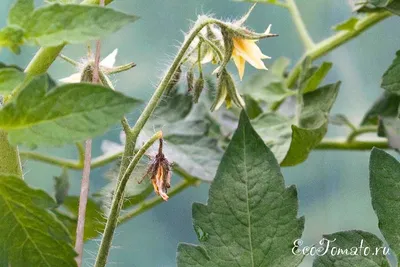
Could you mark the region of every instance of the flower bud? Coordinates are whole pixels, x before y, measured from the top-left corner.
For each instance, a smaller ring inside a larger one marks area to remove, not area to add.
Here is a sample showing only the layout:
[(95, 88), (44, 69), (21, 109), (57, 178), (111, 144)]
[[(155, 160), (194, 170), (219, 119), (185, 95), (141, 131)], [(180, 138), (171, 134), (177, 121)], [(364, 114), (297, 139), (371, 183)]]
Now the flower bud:
[(250, 40), (258, 40), (271, 37), (275, 37), (279, 35), (275, 34), (271, 34), (270, 32), (271, 26), (270, 24), (264, 33), (258, 33), (251, 31), (244, 27), (240, 25), (228, 23), (221, 23), (221, 27), (230, 33), (232, 37), (240, 38)]
[(223, 76), (222, 74), (221, 76), (219, 76), (217, 84), (217, 89), (216, 96), (214, 102), (211, 107), (211, 111), (213, 111), (219, 109), (220, 107), (226, 99), (227, 95), (227, 91), (225, 79), (224, 81)]
[(231, 76), (226, 70), (227, 69), (223, 69), (218, 79), (217, 89), (217, 93), (216, 98), (211, 108), (211, 111), (217, 110), (222, 104), (225, 100), (227, 108), (230, 108), (232, 105), (232, 103), (241, 108), (244, 108), (245, 104), (244, 101), (237, 90), (234, 82)]
[(92, 64), (87, 64), (89, 65), (86, 65), (81, 73), (81, 75), (80, 82), (89, 83), (91, 83), (93, 80), (93, 75), (94, 69)]
[(197, 80), (194, 87), (193, 97), (193, 101), (194, 103), (198, 103), (199, 98), (204, 88), (204, 80), (202, 76), (200, 76)]
[(241, 108), (245, 106), (245, 102), (244, 101), (240, 95), (230, 74), (225, 70), (224, 70), (222, 75), (224, 76), (225, 81), (229, 98), (231, 99), (234, 104)]
[(175, 72), (166, 89), (166, 94), (168, 94), (175, 88), (179, 81), (181, 76), (182, 70), (180, 65), (177, 70)]
[(187, 82), (188, 92), (189, 92), (193, 91), (194, 87), (194, 76), (193, 69), (190, 69), (187, 73), (186, 79), (187, 77)]

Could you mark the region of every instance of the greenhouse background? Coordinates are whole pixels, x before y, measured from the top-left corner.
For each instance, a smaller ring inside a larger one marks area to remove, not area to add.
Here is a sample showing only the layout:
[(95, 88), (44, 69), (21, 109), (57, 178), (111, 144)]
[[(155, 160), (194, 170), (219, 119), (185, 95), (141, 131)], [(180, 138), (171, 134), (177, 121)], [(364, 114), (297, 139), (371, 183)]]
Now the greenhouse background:
[[(103, 57), (118, 47), (117, 65), (133, 61), (138, 64), (132, 71), (113, 77), (117, 90), (134, 97), (147, 100), (183, 38), (183, 34), (198, 14), (211, 14), (223, 18), (239, 18), (251, 5), (225, 0), (154, 0), (150, 1), (128, 0), (116, 0), (112, 7), (141, 16), (140, 20), (105, 39), (102, 45)], [(372, 209), (368, 185), (368, 168), (369, 152), (314, 151), (306, 162), (298, 166), (283, 169), (286, 185), (297, 185), (300, 206), (299, 215), (307, 217), (303, 239), (306, 244), (312, 245), (320, 240), (322, 234), (344, 230), (357, 229), (369, 231), (381, 237), (377, 224), (377, 219)], [(204, 184), (187, 190), (177, 196), (132, 220), (118, 228), (110, 257), (111, 266), (156, 266), (165, 267), (176, 266), (175, 256), (177, 244), (181, 242), (198, 243), (191, 221), (191, 203), (196, 202), (206, 203), (209, 185)], [(333, 62), (333, 67), (325, 82), (342, 81), (341, 91), (331, 113), (346, 113), (357, 124), (371, 104), (381, 93), (380, 78), (393, 59), (396, 52), (399, 48), (400, 36), (394, 29), (398, 29), (399, 17), (393, 17), (379, 24), (366, 32), (360, 37), (329, 54), (320, 60)], [(258, 31), (263, 31), (268, 24), (272, 24), (272, 33), (278, 33), (280, 37), (261, 41), (260, 48), (274, 60), (282, 56), (290, 58), (293, 64), (302, 54), (303, 49), (288, 12), (278, 7), (259, 4), (247, 22), (249, 26)], [(351, 17), (351, 8), (347, 0), (297, 0), (298, 5), (311, 35), (316, 42), (333, 34), (331, 27)], [(60, 174), (60, 168), (30, 161), (24, 164), (25, 179), (29, 184), (53, 192), (53, 177)], [(25, 67), (35, 53), (37, 48), (24, 46), (20, 55), (15, 55), (4, 49), (0, 54), (0, 61)], [(94, 139), (93, 156), (100, 156), (102, 140), (119, 141), (120, 126), (116, 125), (104, 136)], [(91, 175), (91, 192), (97, 191), (107, 183), (105, 176), (111, 165), (93, 171)], [(56, 80), (74, 73), (73, 67), (58, 59), (49, 72)], [(56, 148), (39, 147), (39, 151), (69, 158), (76, 158), (75, 146)], [(62, 53), (77, 60), (86, 54), (86, 47), (82, 45), (69, 45)], [(85, 245), (85, 258), (86, 266), (92, 265), (99, 241), (91, 241)], [(71, 194), (79, 194), (80, 172), (70, 172)], [(12, 0), (4, 0), (0, 2), (1, 28), (6, 22), (6, 16)], [(330, 125), (329, 137), (346, 135), (346, 129)], [(257, 71), (249, 67), (245, 79)], [(138, 111), (128, 116), (133, 122)], [(301, 266), (310, 266), (310, 258)]]

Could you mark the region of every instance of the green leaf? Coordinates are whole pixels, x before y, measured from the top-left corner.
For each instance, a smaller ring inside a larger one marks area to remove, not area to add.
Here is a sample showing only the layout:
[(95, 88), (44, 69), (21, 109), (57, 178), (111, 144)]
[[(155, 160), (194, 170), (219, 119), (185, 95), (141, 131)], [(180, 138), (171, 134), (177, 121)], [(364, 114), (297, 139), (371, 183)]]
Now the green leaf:
[(239, 266), (247, 267), (252, 266), (287, 267), (298, 266), (303, 257), (292, 255), (291, 248), (294, 240), (299, 239), (304, 228), (304, 218), (297, 218), (298, 207), (296, 190), (294, 186), (285, 189), (284, 180), (277, 162), (273, 155), (253, 129), (246, 114), (242, 111), (238, 128), (233, 136), (220, 164), (215, 178), (210, 188), (207, 206), (196, 202), (193, 206), (193, 224), (199, 236), (200, 246), (188, 244), (180, 244), (178, 248), (177, 261), (179, 267), (194, 266), (218, 266), (222, 267)]
[(245, 94), (251, 96), (254, 100), (259, 101), (263, 101), (267, 103), (271, 103), (283, 100), (285, 98), (295, 94), (295, 92), (286, 88), (284, 78), (284, 74), (289, 64), (289, 59), (281, 57), (274, 61), (268, 72), (260, 72), (255, 75), (248, 81), (244, 85), (241, 91)]
[(284, 99), (295, 94), (296, 92), (287, 88), (282, 77), (277, 76), (271, 72), (260, 72), (255, 75), (247, 82), (244, 85), (242, 92), (247, 95), (258, 101), (263, 101), (267, 103), (271, 103), (283, 100)]
[[(313, 265), (313, 267), (333, 267), (340, 266), (363, 267), (391, 267), (386, 256), (389, 252), (387, 248), (384, 248), (384, 242), (371, 233), (357, 230), (353, 230), (351, 231), (344, 231), (328, 235), (324, 235), (324, 244), (321, 250), (321, 255), (315, 258)], [(370, 249), (366, 249), (367, 246)], [(378, 251), (375, 249), (381, 249)]]
[(382, 150), (374, 148), (371, 153), (369, 169), (370, 175), (370, 186), (373, 210), (374, 209), (379, 221), (378, 225), (383, 235), (393, 251), (396, 253), (398, 260), (400, 255), (400, 200), (398, 186), (400, 183), (400, 163), (393, 157)]
[(287, 69), (290, 64), (290, 59), (284, 57), (280, 57), (274, 61), (269, 71), (274, 75), (277, 77), (282, 78), (284, 78)]
[(294, 166), (306, 160), (310, 152), (320, 143), (327, 131), (329, 113), (336, 99), (338, 93), (340, 83), (327, 85), (315, 91), (308, 93), (303, 96), (303, 107), (300, 112), (300, 125), (291, 125), (295, 122), (292, 118), (288, 118), (273, 113), (269, 114), (264, 114), (254, 121), (254, 127), (263, 139), (271, 148), (281, 166)]
[(24, 73), (19, 70), (15, 68), (0, 68), (0, 94), (6, 92), (10, 92), (19, 85), (23, 82), (25, 76)]
[[(100, 204), (95, 202), (92, 198), (89, 198), (87, 203), (86, 210), (85, 222), (84, 231), (84, 241), (92, 239), (96, 237), (103, 232), (106, 220), (106, 218), (104, 214)], [(79, 197), (72, 196), (68, 196), (61, 207), (65, 209), (69, 212), (68, 216), (61, 213), (57, 214), (58, 218), (63, 222), (70, 232), (75, 238), (76, 232), (77, 222), (79, 207)]]
[(258, 134), (262, 137), (264, 141), (269, 147), (274, 154), (276, 158), (279, 163), (283, 161), (286, 156), (290, 146), (292, 132), (291, 130), (291, 126), (294, 121), (287, 117), (280, 115), (277, 113), (265, 113), (260, 116), (251, 122), (254, 128), (255, 128)]
[(253, 119), (260, 115), (263, 111), (256, 100), (254, 100), (251, 96), (247, 95), (244, 96), (244, 97), (246, 113), (247, 113), (250, 119)]
[(301, 90), (303, 94), (306, 93), (310, 92), (315, 91), (320, 84), (326, 76), (331, 68), (332, 67), (332, 63), (328, 62), (323, 62), (321, 66), (314, 72), (312, 74), (308, 79), (304, 81), (302, 86), (300, 90)]
[(22, 27), (23, 27), (25, 22), (29, 17), (34, 10), (34, 1), (32, 0), (16, 0), (16, 1), (9, 11), (8, 20), (8, 24), (11, 25), (16, 25)]
[(389, 68), (384, 74), (382, 78), (382, 82), (381, 87), (387, 91), (387, 92), (392, 93), (399, 95), (400, 95), (400, 51), (396, 52), (396, 57)]
[(12, 26), (8, 26), (0, 30), (0, 48), (3, 47), (7, 47), (13, 52), (17, 54), (21, 53), (20, 52), (20, 47), (23, 43), (24, 35), (24, 31), (21, 29), (17, 27)]
[(397, 117), (400, 104), (400, 95), (393, 94), (386, 92), (381, 95), (381, 96), (373, 105), (368, 111), (362, 120), (361, 125), (378, 125), (378, 117), (388, 118), (392, 118)]
[(385, 10), (385, 9), (391, 12), (396, 15), (400, 15), (400, 1), (396, 0), (368, 0), (367, 3), (371, 5), (377, 7), (374, 9), (381, 9)]
[(352, 17), (347, 20), (339, 24), (334, 26), (333, 29), (336, 31), (354, 31), (357, 24), (359, 20), (359, 19), (355, 17)]
[(133, 22), (139, 18), (132, 15), (128, 15), (111, 9), (97, 6), (79, 5), (68, 4), (64, 5), (56, 4), (45, 6), (34, 11), (33, 13), (25, 23), (24, 28), (26, 31), (26, 36), (43, 46), (55, 46), (60, 45), (66, 42), (71, 43), (81, 43), (101, 38), (118, 30), (126, 24)]
[(382, 118), (381, 121), (382, 121), (383, 131), (383, 136), (381, 137), (387, 137), (388, 141), (390, 147), (397, 150), (398, 151), (400, 151), (400, 119), (398, 118)]
[(76, 255), (71, 244), (71, 240), (67, 231), (62, 225), (48, 210), (56, 207), (54, 200), (43, 191), (29, 188), (23, 180), (13, 177), (2, 175), (0, 177), (0, 212), (2, 216), (0, 223), (0, 247), (5, 247), (10, 265), (14, 267), (37, 266), (77, 266), (74, 258)]
[(390, 2), (386, 5), (385, 9), (389, 10), (391, 12), (396, 15), (400, 16), (400, 1), (396, 0), (391, 0), (393, 1), (388, 1)]
[(300, 126), (292, 126), (292, 134), (290, 147), (285, 158), (281, 163), (281, 166), (294, 166), (306, 160), (310, 152), (321, 142), (327, 131), (329, 113), (337, 97), (340, 84), (340, 81), (339, 83), (327, 85), (321, 88), (320, 89), (304, 95), (303, 101), (304, 105), (300, 117)]
[(222, 151), (218, 145), (218, 140), (209, 136), (208, 134), (212, 125), (211, 121), (207, 116), (207, 111), (198, 109), (201, 105), (200, 103), (193, 108), (190, 95), (186, 94), (181, 94), (173, 90), (168, 96), (168, 101), (163, 102), (158, 106), (145, 128), (141, 133), (137, 142), (138, 146), (154, 134), (154, 129), (162, 129), (165, 142), (164, 153), (169, 161), (173, 162), (178, 165), (191, 175), (207, 181), (211, 181), (215, 175), (215, 172), (222, 156)]
[(355, 130), (356, 128), (352, 123), (347, 117), (346, 115), (342, 114), (336, 114), (334, 115), (329, 117), (329, 123), (334, 125), (341, 126), (346, 126), (350, 128), (351, 130)]
[(301, 163), (305, 161), (310, 153), (321, 141), (325, 135), (327, 131), (327, 123), (323, 123), (319, 127), (310, 129), (302, 128), (292, 125), (292, 130), (291, 143), (288, 151), (285, 157), (281, 163), (281, 166), (293, 166)]
[(54, 182), (55, 198), (58, 205), (61, 205), (64, 201), (65, 199), (68, 195), (68, 193), (70, 185), (69, 180), (68, 173), (66, 169), (63, 169), (63, 170), (60, 176), (54, 176)]
[(0, 110), (0, 128), (8, 132), (11, 143), (16, 144), (23, 143), (32, 146), (43, 143), (53, 145), (62, 145), (67, 143), (78, 142), (105, 132), (109, 127), (115, 123), (127, 112), (139, 104), (139, 101), (128, 97), (109, 89), (98, 85), (86, 84), (70, 84), (57, 87), (46, 93), (47, 84), (47, 76), (41, 76), (40, 78), (36, 78), (26, 87), (21, 92), (13, 102), (9, 103)]

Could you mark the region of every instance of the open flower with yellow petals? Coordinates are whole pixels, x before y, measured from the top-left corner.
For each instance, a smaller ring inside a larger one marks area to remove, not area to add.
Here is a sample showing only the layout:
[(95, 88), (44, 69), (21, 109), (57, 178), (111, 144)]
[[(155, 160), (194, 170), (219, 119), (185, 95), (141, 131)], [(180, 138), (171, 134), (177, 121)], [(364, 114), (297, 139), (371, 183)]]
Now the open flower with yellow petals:
[[(246, 61), (254, 67), (258, 69), (262, 69), (267, 70), (266, 66), (262, 60), (265, 59), (270, 59), (270, 57), (264, 55), (260, 49), (256, 44), (257, 40), (245, 39), (238, 37), (233, 37), (233, 46), (232, 57), (236, 66), (238, 70), (241, 81), (243, 79), (245, 68), (245, 63)], [(269, 34), (271, 26), (270, 24), (265, 34)]]

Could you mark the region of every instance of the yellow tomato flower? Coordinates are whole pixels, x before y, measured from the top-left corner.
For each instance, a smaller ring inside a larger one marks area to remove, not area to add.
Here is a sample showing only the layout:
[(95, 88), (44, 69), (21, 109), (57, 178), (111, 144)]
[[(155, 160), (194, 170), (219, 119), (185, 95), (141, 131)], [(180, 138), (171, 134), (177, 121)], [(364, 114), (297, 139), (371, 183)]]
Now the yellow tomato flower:
[[(241, 81), (244, 75), (245, 67), (245, 63), (246, 61), (254, 67), (258, 69), (262, 69), (267, 70), (266, 66), (262, 60), (265, 59), (270, 59), (270, 57), (264, 55), (256, 43), (257, 40), (241, 39), (243, 38), (233, 37), (233, 46), (232, 57), (237, 68), (239, 73)], [(269, 34), (271, 26), (270, 24), (265, 33)]]

